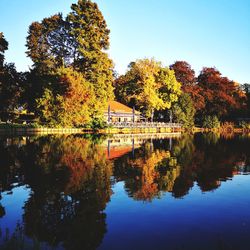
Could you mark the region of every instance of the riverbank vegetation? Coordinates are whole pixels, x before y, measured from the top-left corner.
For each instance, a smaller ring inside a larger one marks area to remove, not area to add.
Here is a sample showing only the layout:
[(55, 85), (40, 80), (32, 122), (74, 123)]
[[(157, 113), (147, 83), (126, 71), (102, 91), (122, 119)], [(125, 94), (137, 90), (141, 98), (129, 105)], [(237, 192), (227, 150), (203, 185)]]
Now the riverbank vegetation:
[[(114, 99), (139, 111), (147, 120), (165, 122), (171, 121), (182, 123), (183, 127), (188, 129), (197, 126), (209, 129), (218, 128), (226, 122), (232, 122), (234, 127), (249, 129), (250, 105), (250, 84), (242, 85), (223, 76), (217, 68), (203, 67), (198, 76), (187, 61), (177, 61), (169, 66), (165, 66), (160, 62), (151, 58), (138, 59), (130, 63), (125, 74), (119, 76), (114, 70), (114, 64), (108, 55), (110, 31), (103, 16), (96, 3), (89, 0), (79, 0), (76, 4), (72, 4), (71, 10), (65, 17), (59, 13), (32, 23), (29, 28), (27, 38), (27, 54), (34, 63), (28, 72), (18, 72), (14, 64), (5, 62), (4, 54), (8, 47), (8, 43), (3, 33), (0, 33), (0, 121), (5, 122), (33, 123), (35, 121), (42, 126), (55, 127), (105, 127), (103, 113), (107, 106), (107, 102)], [(31, 115), (29, 119), (20, 119), (20, 115), (25, 111), (27, 115)]]

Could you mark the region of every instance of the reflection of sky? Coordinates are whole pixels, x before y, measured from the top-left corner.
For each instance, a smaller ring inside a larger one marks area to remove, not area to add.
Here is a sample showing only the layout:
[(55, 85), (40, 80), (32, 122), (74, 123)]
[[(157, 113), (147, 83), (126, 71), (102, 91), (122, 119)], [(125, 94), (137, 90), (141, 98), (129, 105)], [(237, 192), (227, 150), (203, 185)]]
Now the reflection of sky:
[(31, 190), (31, 189), (26, 186), (20, 186), (12, 189), (12, 194), (8, 194), (8, 192), (3, 192), (2, 195), (1, 204), (5, 209), (5, 214), (0, 220), (0, 227), (2, 231), (3, 234), (7, 228), (8, 228), (10, 235), (13, 233), (18, 222), (22, 223), (23, 208), (25, 203), (29, 197)]
[(166, 193), (161, 199), (154, 199), (151, 203), (147, 203), (140, 201), (134, 201), (130, 196), (129, 198), (124, 190), (123, 182), (117, 183), (114, 187), (114, 193), (105, 211), (107, 214), (107, 232), (99, 249), (204, 249), (248, 249), (245, 244), (250, 243), (250, 176), (242, 175), (234, 176), (232, 181), (222, 182), (219, 188), (210, 192), (202, 193), (199, 187), (195, 184), (188, 194), (181, 199), (175, 199), (170, 193)]

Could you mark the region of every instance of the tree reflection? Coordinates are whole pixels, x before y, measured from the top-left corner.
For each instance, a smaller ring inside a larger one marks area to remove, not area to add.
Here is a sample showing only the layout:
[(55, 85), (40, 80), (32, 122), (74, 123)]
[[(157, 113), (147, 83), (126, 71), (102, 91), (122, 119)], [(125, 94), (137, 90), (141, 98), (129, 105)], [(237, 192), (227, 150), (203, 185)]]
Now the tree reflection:
[[(170, 192), (175, 198), (186, 196), (196, 183), (202, 192), (210, 191), (218, 188), (222, 182), (232, 178), (235, 174), (250, 173), (250, 140), (241, 136), (228, 139), (218, 134), (207, 133), (209, 134), (186, 134), (177, 139), (146, 140), (140, 147), (136, 147), (133, 152), (126, 151), (123, 156), (108, 161), (107, 150), (100, 137), (93, 139), (80, 136), (54, 136), (38, 137), (4, 138), (0, 139), (0, 152), (2, 156), (0, 171), (0, 181), (1, 191), (11, 192), (17, 185), (28, 185), (32, 191), (24, 206), (23, 223), (17, 227), (20, 234), (15, 233), (14, 237), (9, 237), (14, 245), (17, 235), (22, 235), (20, 242), (32, 239), (35, 245), (42, 242), (54, 247), (62, 247), (66, 249), (94, 249), (99, 246), (107, 230), (105, 208), (110, 199), (112, 192), (112, 180), (125, 182), (126, 193), (135, 200), (150, 201), (156, 198), (161, 198), (165, 192)], [(0, 210), (0, 216), (5, 217), (9, 209), (4, 208), (1, 199)]]
[(131, 158), (129, 154), (122, 158), (115, 161), (115, 174), (118, 180), (125, 180), (125, 187), (128, 192), (130, 196), (137, 200), (151, 201), (152, 199), (156, 197), (160, 198), (162, 191), (171, 191), (175, 180), (179, 174), (180, 169), (175, 158), (171, 157), (170, 151), (155, 147), (157, 143), (150, 141), (152, 142), (146, 142), (140, 149), (136, 150), (134, 158)]
[[(106, 231), (105, 213), (103, 211), (110, 198), (111, 192), (111, 186), (110, 179), (112, 172), (112, 163), (106, 159), (106, 153), (105, 148), (89, 140), (79, 137), (58, 137), (50, 136), (31, 141), (27, 141), (26, 145), (18, 149), (15, 155), (11, 157), (17, 164), (21, 170), (20, 175), (25, 176), (24, 183), (28, 184), (32, 189), (32, 193), (29, 198), (24, 207), (24, 214), (23, 216), (25, 233), (28, 237), (49, 243), (49, 245), (56, 246), (61, 242), (66, 249), (95, 249), (100, 243)], [(13, 160), (6, 167), (10, 169), (10, 165), (13, 164)], [(1, 176), (6, 179), (4, 172)]]
[(240, 171), (247, 171), (249, 164), (249, 152), (250, 144), (249, 139), (242, 137), (235, 137), (232, 139), (228, 139), (218, 134), (210, 133), (205, 134), (185, 134), (180, 138), (174, 140), (171, 151), (168, 151), (170, 142), (166, 139), (160, 146), (159, 141), (147, 141), (141, 148), (136, 150), (134, 155), (128, 154), (114, 161), (114, 175), (118, 181), (124, 181), (126, 190), (130, 196), (137, 200), (150, 201), (155, 198), (159, 198), (163, 192), (171, 192), (174, 197), (179, 198), (187, 195), (190, 189), (197, 183), (202, 192), (210, 191), (219, 187), (222, 181), (230, 179)]
[(195, 136), (185, 135), (182, 139), (175, 142), (174, 149), (174, 154), (177, 158), (181, 166), (181, 174), (176, 180), (174, 187), (173, 194), (176, 197), (181, 197), (187, 194), (189, 190), (193, 185), (195, 181), (203, 192), (210, 191), (219, 187), (222, 181), (225, 181), (233, 177), (237, 169), (238, 163), (243, 161), (245, 165), (249, 165), (249, 148), (250, 144), (249, 139), (245, 138), (234, 137), (233, 139), (228, 139), (218, 134), (211, 133), (203, 134), (196, 134)]

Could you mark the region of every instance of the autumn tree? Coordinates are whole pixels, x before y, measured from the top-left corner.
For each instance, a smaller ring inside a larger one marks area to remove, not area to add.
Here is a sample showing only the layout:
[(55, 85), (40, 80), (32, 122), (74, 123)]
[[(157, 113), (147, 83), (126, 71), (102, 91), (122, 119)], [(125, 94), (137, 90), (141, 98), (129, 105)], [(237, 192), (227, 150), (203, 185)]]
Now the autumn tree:
[(179, 81), (182, 85), (182, 90), (184, 93), (188, 93), (191, 98), (192, 98), (193, 104), (196, 110), (198, 111), (204, 109), (205, 105), (205, 101), (203, 96), (202, 93), (202, 88), (197, 84), (197, 80), (195, 75), (195, 71), (192, 69), (190, 64), (185, 61), (176, 61), (174, 64), (170, 65), (170, 69), (174, 70), (177, 81)]
[(202, 89), (202, 94), (205, 100), (204, 114), (209, 115), (215, 115), (219, 118), (224, 117), (228, 115), (233, 111), (242, 108), (242, 102), (241, 93), (239, 89), (235, 83), (226, 77), (222, 77), (221, 73), (215, 68), (203, 68), (198, 77), (198, 84)]
[(116, 80), (115, 85), (115, 93), (118, 100), (131, 106), (134, 106), (138, 109), (143, 112), (146, 117), (153, 119), (154, 111), (157, 110), (163, 110), (171, 108), (172, 103), (177, 101), (179, 96), (181, 92), (181, 84), (176, 80), (175, 76), (174, 71), (162, 66), (160, 62), (158, 62), (153, 59), (144, 59), (142, 60), (138, 60), (135, 62), (130, 63), (129, 68), (126, 74), (121, 76)]
[(185, 61), (176, 61), (176, 62), (168, 67), (172, 70), (174, 70), (177, 81), (181, 82), (182, 84), (182, 88), (185, 88), (185, 86), (192, 85), (194, 85), (196, 82), (195, 71), (192, 69), (190, 64), (189, 64)]
[(76, 4), (72, 4), (70, 13), (64, 18), (60, 13), (44, 19), (40, 22), (35, 22), (30, 25), (27, 40), (27, 53), (34, 63), (33, 66), (32, 75), (29, 80), (35, 80), (30, 84), (29, 82), (27, 85), (35, 84), (37, 87), (30, 86), (30, 88), (35, 90), (36, 96), (41, 96), (46, 88), (51, 76), (61, 67), (72, 67), (75, 71), (80, 72), (87, 81), (93, 86), (97, 100), (95, 110), (100, 110), (100, 102), (103, 104), (109, 100), (114, 98), (112, 85), (113, 77), (113, 64), (106, 52), (109, 47), (109, 31), (105, 20), (96, 3), (89, 0), (79, 0)]
[(64, 126), (68, 127), (85, 125), (90, 122), (92, 113), (91, 114), (95, 101), (95, 97), (92, 85), (84, 78), (82, 74), (77, 72), (70, 68), (63, 68), (58, 70), (55, 76), (56, 80), (50, 88), (46, 88), (44, 94), (41, 98), (37, 99), (37, 108), (39, 112), (41, 122), (55, 126)]

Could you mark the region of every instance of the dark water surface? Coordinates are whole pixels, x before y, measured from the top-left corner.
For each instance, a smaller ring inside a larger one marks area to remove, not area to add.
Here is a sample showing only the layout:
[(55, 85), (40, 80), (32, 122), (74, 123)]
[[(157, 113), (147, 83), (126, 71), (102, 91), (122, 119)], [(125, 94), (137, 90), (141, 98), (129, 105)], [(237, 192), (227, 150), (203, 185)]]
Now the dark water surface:
[(109, 138), (94, 136), (82, 136), (0, 137), (0, 245), (0, 249), (149, 249), (198, 250), (202, 249), (215, 250), (231, 249), (250, 250), (250, 174), (250, 138), (243, 136), (228, 138), (214, 134), (196, 134), (194, 135), (184, 135), (179, 138), (145, 139), (121, 137)]

